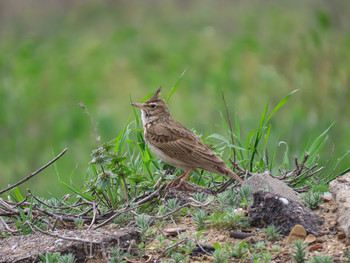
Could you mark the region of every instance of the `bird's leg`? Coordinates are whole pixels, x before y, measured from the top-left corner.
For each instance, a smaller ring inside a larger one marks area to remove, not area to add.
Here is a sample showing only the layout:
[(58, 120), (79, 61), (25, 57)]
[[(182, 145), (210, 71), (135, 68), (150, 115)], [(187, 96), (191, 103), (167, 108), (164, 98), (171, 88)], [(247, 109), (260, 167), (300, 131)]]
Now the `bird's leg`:
[[(175, 187), (174, 188), (174, 189), (178, 189), (181, 185), (182, 187), (182, 185), (191, 190), (188, 186), (184, 185), (184, 183), (187, 179), (190, 173), (190, 171), (191, 173), (193, 169), (188, 170), (186, 173), (184, 173), (182, 177), (183, 177), (183, 178), (179, 184)], [(180, 180), (180, 177), (179, 178)]]
[(173, 188), (176, 189), (183, 184), (183, 183), (187, 178), (189, 174), (193, 169), (191, 169), (187, 171), (177, 178), (168, 183), (167, 187), (166, 185), (166, 189), (167, 189), (173, 186), (175, 182), (180, 180), (180, 179), (184, 177), (184, 179), (175, 187)]
[(186, 176), (186, 173), (188, 172), (186, 172), (184, 173), (177, 178), (169, 182), (167, 186), (166, 185), (166, 189), (167, 189), (172, 187), (176, 181), (178, 181), (185, 176)]

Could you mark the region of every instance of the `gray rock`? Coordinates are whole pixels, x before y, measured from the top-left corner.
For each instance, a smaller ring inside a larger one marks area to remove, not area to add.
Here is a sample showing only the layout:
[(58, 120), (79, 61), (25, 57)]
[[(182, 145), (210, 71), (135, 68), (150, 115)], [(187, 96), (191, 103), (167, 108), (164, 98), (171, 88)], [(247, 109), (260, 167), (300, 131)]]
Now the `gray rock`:
[(331, 182), (329, 186), (333, 199), (337, 204), (339, 207), (339, 216), (338, 220), (340, 227), (348, 238), (350, 237), (350, 173), (348, 173), (344, 175), (339, 177)]
[(283, 235), (288, 235), (295, 225), (301, 225), (305, 228), (307, 232), (317, 236), (321, 229), (321, 227), (324, 223), (324, 219), (311, 211), (310, 209), (296, 201), (284, 198), (280, 195), (265, 191), (259, 191), (253, 194), (254, 202), (248, 211), (250, 225), (257, 227), (265, 227), (269, 225), (273, 225), (280, 228)]
[(270, 176), (268, 172), (264, 172), (264, 173), (251, 176), (249, 179), (245, 180), (243, 185), (249, 186), (253, 192), (254, 193), (263, 190), (280, 195), (288, 199), (291, 199), (300, 202), (300, 200), (295, 191), (290, 187), (281, 181), (277, 179)]

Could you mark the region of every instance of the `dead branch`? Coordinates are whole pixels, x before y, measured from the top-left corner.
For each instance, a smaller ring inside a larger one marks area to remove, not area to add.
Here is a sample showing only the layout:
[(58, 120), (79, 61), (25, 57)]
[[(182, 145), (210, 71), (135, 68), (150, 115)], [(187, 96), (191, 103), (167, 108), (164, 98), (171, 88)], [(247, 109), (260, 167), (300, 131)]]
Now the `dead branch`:
[(67, 237), (56, 234), (54, 234), (50, 232), (41, 230), (41, 229), (31, 223), (32, 222), (27, 221), (26, 223), (32, 230), (34, 232), (38, 231), (39, 232), (43, 234), (48, 235), (53, 237), (70, 241), (75, 241), (79, 242), (88, 243), (100, 244), (102, 242), (98, 241), (95, 241), (83, 239), (71, 237)]
[(151, 194), (147, 196), (143, 199), (135, 203), (136, 204), (138, 205), (143, 204), (154, 198), (156, 196), (166, 187), (166, 184), (164, 184), (159, 187), (161, 188), (159, 188)]
[(93, 201), (93, 217), (90, 224), (88, 228), (88, 230), (91, 229), (92, 225), (95, 223), (97, 212), (95, 201)]
[(18, 186), (27, 181), (45, 169), (57, 160), (62, 156), (63, 156), (68, 149), (69, 148), (65, 148), (61, 153), (45, 165), (40, 168), (23, 179), (11, 186), (7, 187), (7, 188), (0, 191), (0, 195), (1, 194)]
[(223, 192), (236, 180), (233, 178), (231, 178), (223, 184), (216, 192), (219, 193)]
[[(27, 197), (31, 195), (33, 196), (33, 197), (37, 202), (42, 204), (52, 209), (61, 210), (73, 209), (80, 206), (86, 205), (90, 205), (93, 203), (89, 202), (84, 202), (69, 206), (55, 206), (48, 204), (37, 197), (29, 190), (31, 189), (27, 189), (27, 190), (30, 194)], [(20, 204), (19, 202), (18, 205)]]
[(200, 245), (197, 235), (196, 234), (195, 239), (196, 243), (198, 247), (202, 250), (202, 252), (208, 255), (212, 255), (209, 253)]
[(0, 217), (0, 222), (5, 228), (9, 233), (18, 233), (18, 231), (16, 230), (14, 230), (10, 228), (2, 217)]
[(96, 229), (101, 227), (107, 224), (115, 218), (120, 215), (126, 212), (131, 211), (138, 208), (142, 206), (142, 204), (141, 204), (139, 205), (138, 205), (134, 207), (126, 209), (123, 209), (116, 211), (115, 212), (113, 215), (102, 223), (92, 228), (92, 229)]

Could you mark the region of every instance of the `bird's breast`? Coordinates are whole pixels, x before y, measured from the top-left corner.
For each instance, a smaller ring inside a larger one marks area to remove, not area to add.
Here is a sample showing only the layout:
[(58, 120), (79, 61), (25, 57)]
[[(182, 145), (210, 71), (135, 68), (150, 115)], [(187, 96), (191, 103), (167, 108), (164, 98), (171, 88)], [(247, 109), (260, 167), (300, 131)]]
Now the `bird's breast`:
[(147, 123), (148, 123), (147, 114), (144, 110), (141, 110), (141, 117), (143, 125), (144, 129)]
[(175, 158), (172, 158), (170, 157), (161, 150), (146, 141), (147, 143), (147, 144), (154, 155), (156, 156), (164, 162), (179, 169), (184, 170), (188, 170), (194, 167), (192, 167), (185, 163)]

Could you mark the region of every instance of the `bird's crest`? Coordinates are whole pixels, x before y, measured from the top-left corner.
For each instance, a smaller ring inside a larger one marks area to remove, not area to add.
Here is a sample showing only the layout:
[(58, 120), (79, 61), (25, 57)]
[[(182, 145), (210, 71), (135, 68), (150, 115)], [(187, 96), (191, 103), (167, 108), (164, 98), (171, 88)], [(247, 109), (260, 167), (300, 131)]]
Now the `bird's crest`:
[(158, 99), (160, 94), (161, 90), (162, 87), (160, 85), (160, 87), (153, 95), (153, 96), (149, 99), (154, 100)]

